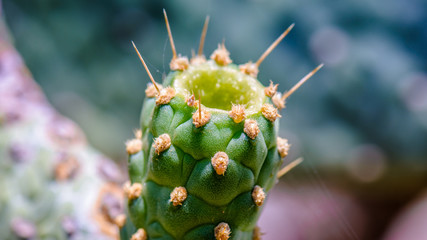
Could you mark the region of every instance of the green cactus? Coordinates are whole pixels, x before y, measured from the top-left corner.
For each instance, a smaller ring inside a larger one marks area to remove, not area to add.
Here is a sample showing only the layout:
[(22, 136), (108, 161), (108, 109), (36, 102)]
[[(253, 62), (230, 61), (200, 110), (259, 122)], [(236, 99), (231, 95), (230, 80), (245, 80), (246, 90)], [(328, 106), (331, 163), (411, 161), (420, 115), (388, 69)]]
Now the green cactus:
[(119, 184), (123, 177), (115, 164), (88, 145), (82, 132), (73, 122), (57, 113), (49, 104), (38, 86), (33, 80), (20, 57), (9, 42), (7, 31), (0, 16), (0, 153), (0, 238), (4, 240), (33, 239), (95, 239), (110, 240), (118, 238), (118, 231), (116, 224), (123, 222), (123, 194)]
[[(146, 90), (146, 95), (141, 114), (141, 131), (137, 133), (135, 138), (127, 143), (129, 173), (130, 181), (123, 187), (128, 199), (128, 220), (121, 232), (122, 239), (140, 240), (145, 239), (260, 239), (256, 223), (267, 193), (277, 181), (277, 174), (289, 147), (286, 139), (277, 138), (280, 114), (278, 108), (284, 108), (284, 101), (298, 86), (282, 97), (276, 93), (277, 85), (264, 86), (256, 79), (259, 64), (286, 35), (292, 29), (293, 24), (282, 34), (256, 63), (249, 63), (238, 66), (232, 63), (224, 44), (219, 45), (208, 61), (202, 54), (203, 42), (207, 26), (206, 20), (198, 55), (189, 60), (185, 57), (177, 56), (166, 14), (165, 18), (173, 53), (173, 58), (170, 64), (171, 71), (165, 79), (162, 85), (156, 84), (139, 52), (134, 46), (152, 81)], [(312, 75), (314, 71), (299, 83), (301, 84)]]

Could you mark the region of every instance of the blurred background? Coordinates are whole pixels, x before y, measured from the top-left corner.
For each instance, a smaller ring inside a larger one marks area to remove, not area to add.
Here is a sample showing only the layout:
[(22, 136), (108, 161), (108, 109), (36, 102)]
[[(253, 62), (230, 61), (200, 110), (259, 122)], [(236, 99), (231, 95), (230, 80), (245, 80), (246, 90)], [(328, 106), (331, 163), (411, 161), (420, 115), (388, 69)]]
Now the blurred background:
[[(305, 160), (302, 165), (282, 178), (279, 186), (272, 193), (260, 223), (265, 239), (307, 239), (398, 239), (389, 228), (398, 229), (402, 209), (423, 193), (427, 183), (427, 2), (423, 0), (399, 0), (385, 1), (351, 0), (342, 1), (216, 0), (138, 1), (134, 0), (72, 1), (46, 0), (38, 1), (4, 0), (3, 10), (15, 44), (36, 80), (42, 87), (51, 103), (63, 114), (78, 123), (86, 133), (90, 143), (118, 162), (124, 163), (126, 159), (124, 143), (138, 126), (140, 111), (148, 78), (131, 45), (131, 39), (137, 45), (157, 81), (161, 80), (169, 70), (168, 64), (172, 56), (162, 13), (163, 7), (167, 10), (177, 50), (181, 54), (191, 56), (191, 49), (197, 49), (204, 20), (207, 14), (211, 17), (205, 45), (205, 55), (209, 55), (223, 39), (234, 63), (239, 64), (257, 60), (264, 50), (292, 23), (296, 24), (293, 30), (260, 67), (259, 80), (267, 85), (270, 79), (279, 84), (279, 91), (284, 92), (322, 61), (326, 66), (288, 100), (287, 108), (282, 113), (280, 135), (288, 138), (292, 146), (286, 162), (302, 156)], [(425, 218), (417, 223), (420, 227), (427, 222)]]

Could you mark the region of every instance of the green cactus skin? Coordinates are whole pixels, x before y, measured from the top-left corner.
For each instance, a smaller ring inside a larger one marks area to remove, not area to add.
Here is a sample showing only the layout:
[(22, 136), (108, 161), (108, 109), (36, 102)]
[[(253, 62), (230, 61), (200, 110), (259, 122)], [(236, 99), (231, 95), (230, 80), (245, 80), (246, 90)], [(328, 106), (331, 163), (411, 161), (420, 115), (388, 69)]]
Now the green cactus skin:
[[(146, 89), (146, 94), (141, 113), (141, 130), (135, 134), (135, 139), (127, 142), (129, 181), (123, 188), (127, 199), (127, 220), (120, 232), (122, 240), (169, 239), (210, 239), (221, 240), (260, 239), (260, 232), (256, 224), (268, 192), (282, 175), (293, 167), (289, 166), (278, 172), (289, 149), (287, 140), (278, 137), (280, 109), (284, 108), (285, 99), (318, 70), (322, 64), (306, 76), (284, 95), (276, 94), (277, 86), (272, 83), (266, 88), (256, 79), (259, 65), (271, 51), (286, 35), (292, 29), (293, 24), (269, 47), (256, 63), (248, 63), (238, 66), (232, 63), (228, 52), (222, 43), (207, 61), (201, 51), (207, 26), (206, 20), (198, 55), (193, 57), (190, 62), (186, 57), (177, 56), (166, 14), (164, 12), (173, 54), (170, 65), (171, 71), (164, 80), (162, 85), (156, 84), (137, 48), (134, 46), (152, 82)], [(301, 160), (297, 160), (291, 165), (295, 166)]]
[[(150, 239), (215, 239), (215, 227), (222, 222), (227, 223), (231, 230), (230, 239), (252, 239), (253, 232), (262, 207), (256, 204), (252, 195), (255, 186), (260, 186), (266, 194), (276, 182), (276, 174), (283, 162), (277, 150), (276, 141), (279, 124), (278, 120), (272, 121), (266, 118), (261, 110), (264, 104), (271, 104), (271, 100), (264, 92), (264, 86), (256, 79), (240, 71), (238, 66), (231, 64), (222, 66), (212, 59), (203, 63), (191, 64), (183, 71), (172, 71), (163, 82), (163, 87), (172, 87), (177, 93), (167, 104), (156, 104), (157, 97), (146, 97), (141, 113), (141, 147), (129, 154), (129, 175), (131, 184), (142, 184), (142, 190), (139, 196), (128, 199), (129, 221), (122, 232), (122, 239), (128, 239), (135, 229), (144, 229)], [(195, 127), (193, 114), (197, 117), (199, 108), (186, 101), (191, 92), (202, 94), (202, 110), (210, 113), (210, 120), (202, 127)], [(218, 174), (212, 164), (212, 159), (217, 152), (225, 152), (230, 160), (224, 174)], [(232, 103), (246, 105), (246, 119), (237, 124), (230, 116)], [(165, 150), (158, 154), (154, 142), (163, 134), (168, 134), (172, 144)], [(178, 204), (172, 204), (171, 193), (177, 187), (185, 187), (188, 196)], [(245, 122), (254, 120), (259, 130), (256, 136), (251, 138), (245, 131)]]

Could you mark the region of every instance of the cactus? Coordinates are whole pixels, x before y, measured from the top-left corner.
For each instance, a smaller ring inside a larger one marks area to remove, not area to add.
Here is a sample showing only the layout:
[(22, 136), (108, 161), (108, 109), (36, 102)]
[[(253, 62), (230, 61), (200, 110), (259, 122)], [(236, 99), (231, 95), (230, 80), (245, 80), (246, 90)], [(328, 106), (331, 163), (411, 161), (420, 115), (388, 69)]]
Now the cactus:
[(41, 90), (33, 80), (20, 57), (9, 42), (7, 31), (0, 16), (0, 190), (0, 238), (5, 240), (26, 239), (116, 239), (118, 235), (116, 224), (123, 222), (123, 194), (119, 184), (123, 177), (115, 164), (88, 145), (82, 132), (73, 122), (57, 113), (46, 100)]
[(208, 17), (205, 22), (198, 54), (191, 59), (177, 55), (166, 13), (164, 12), (165, 19), (173, 54), (170, 64), (171, 71), (161, 85), (155, 82), (137, 48), (134, 46), (152, 82), (145, 91), (146, 95), (141, 114), (141, 129), (135, 133), (135, 138), (127, 142), (126, 147), (129, 157), (128, 165), (130, 181), (124, 185), (124, 192), (128, 199), (128, 219), (121, 231), (122, 239), (142, 240), (147, 239), (260, 239), (260, 231), (255, 225), (269, 191), (277, 181), (277, 174), (289, 147), (287, 140), (277, 136), (279, 127), (280, 109), (284, 107), (285, 99), (322, 66), (316, 68), (283, 96), (277, 92), (278, 85), (271, 84), (266, 88), (256, 79), (259, 65), (274, 48), (292, 29), (292, 25), (270, 46), (257, 62), (238, 66), (232, 63), (224, 43), (220, 44), (207, 61), (202, 52), (208, 21)]

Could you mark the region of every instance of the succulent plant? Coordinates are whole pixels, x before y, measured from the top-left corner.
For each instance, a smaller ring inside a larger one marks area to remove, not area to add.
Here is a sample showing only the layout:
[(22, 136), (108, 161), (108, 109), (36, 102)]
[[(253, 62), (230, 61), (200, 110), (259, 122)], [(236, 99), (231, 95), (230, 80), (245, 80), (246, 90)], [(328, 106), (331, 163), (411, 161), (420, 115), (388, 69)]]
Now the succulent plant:
[(155, 82), (137, 48), (134, 46), (152, 82), (145, 91), (146, 95), (141, 114), (141, 129), (135, 133), (135, 138), (127, 142), (126, 146), (129, 157), (128, 165), (130, 181), (125, 184), (124, 191), (128, 199), (128, 219), (121, 232), (123, 239), (141, 240), (146, 239), (260, 239), (260, 230), (255, 226), (267, 194), (277, 181), (279, 168), (287, 154), (289, 147), (287, 140), (277, 136), (279, 127), (280, 109), (284, 107), (285, 99), (322, 66), (317, 68), (300, 81), (295, 87), (283, 95), (276, 93), (278, 86), (272, 83), (266, 88), (256, 79), (259, 65), (274, 48), (292, 29), (292, 25), (270, 46), (257, 62), (238, 65), (233, 64), (223, 42), (212, 54), (208, 61), (203, 54), (203, 44), (207, 29), (208, 17), (205, 22), (198, 54), (191, 59), (177, 55), (166, 13), (164, 12), (165, 19), (173, 54), (170, 64), (171, 71), (164, 80), (162, 85)]
[(57, 113), (46, 100), (41, 90), (32, 78), (19, 55), (8, 41), (6, 28), (0, 17), (0, 189), (0, 238), (6, 240), (25, 239), (115, 239), (119, 236), (116, 224), (123, 220), (123, 195), (120, 185), (123, 178), (119, 168), (110, 160), (88, 145), (82, 132), (73, 122)]

